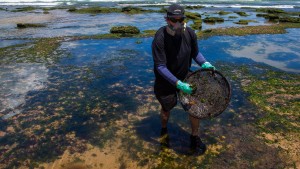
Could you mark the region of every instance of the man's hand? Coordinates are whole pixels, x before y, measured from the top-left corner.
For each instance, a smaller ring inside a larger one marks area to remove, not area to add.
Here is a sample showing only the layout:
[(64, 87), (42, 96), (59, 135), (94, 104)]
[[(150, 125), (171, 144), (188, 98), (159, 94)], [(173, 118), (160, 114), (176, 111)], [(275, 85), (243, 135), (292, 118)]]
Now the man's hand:
[(179, 80), (178, 82), (177, 80), (176, 87), (185, 93), (190, 94), (192, 94), (193, 90), (190, 85), (191, 84), (185, 83), (183, 82)]
[(201, 68), (206, 69), (211, 69), (215, 70), (215, 67), (210, 64), (209, 62), (206, 62), (202, 64), (201, 67)]

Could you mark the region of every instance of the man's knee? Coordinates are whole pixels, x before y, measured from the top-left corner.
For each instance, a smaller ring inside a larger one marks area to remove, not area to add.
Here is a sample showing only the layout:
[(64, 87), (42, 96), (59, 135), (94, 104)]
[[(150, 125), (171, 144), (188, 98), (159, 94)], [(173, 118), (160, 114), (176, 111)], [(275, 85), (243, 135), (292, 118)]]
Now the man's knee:
[(177, 94), (175, 93), (173, 94), (161, 96), (162, 95), (156, 95), (156, 96), (162, 107), (162, 110), (165, 112), (170, 112), (172, 108), (173, 109), (177, 104)]
[(161, 118), (165, 120), (167, 120), (168, 119), (170, 115), (170, 111), (164, 111), (162, 108), (161, 111)]

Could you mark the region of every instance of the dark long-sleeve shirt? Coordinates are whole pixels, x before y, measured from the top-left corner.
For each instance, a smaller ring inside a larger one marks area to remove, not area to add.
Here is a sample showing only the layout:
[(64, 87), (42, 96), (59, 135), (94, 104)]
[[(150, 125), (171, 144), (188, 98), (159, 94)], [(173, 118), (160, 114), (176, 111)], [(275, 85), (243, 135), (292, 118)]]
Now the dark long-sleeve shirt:
[(169, 35), (166, 31), (166, 27), (163, 27), (158, 30), (152, 43), (152, 51), (154, 62), (154, 71), (156, 78), (156, 82), (154, 83), (159, 83), (160, 86), (171, 87), (175, 88), (177, 80), (183, 80), (186, 76), (189, 70), (191, 64), (192, 58), (200, 65), (201, 65), (206, 61), (202, 54), (199, 52), (198, 47), (197, 38), (195, 32), (191, 28), (187, 27), (185, 34), (182, 34), (182, 36), (173, 36)]

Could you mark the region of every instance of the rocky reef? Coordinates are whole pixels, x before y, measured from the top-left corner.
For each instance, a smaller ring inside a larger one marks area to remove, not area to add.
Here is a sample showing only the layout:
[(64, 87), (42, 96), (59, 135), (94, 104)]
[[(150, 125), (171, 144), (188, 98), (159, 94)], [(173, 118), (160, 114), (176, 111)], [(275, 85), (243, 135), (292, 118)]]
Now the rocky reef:
[(137, 27), (131, 26), (114, 26), (116, 27), (112, 27), (110, 31), (110, 33), (115, 34), (139, 34), (140, 32), (140, 31)]
[(204, 17), (203, 22), (210, 23), (223, 22), (224, 22), (224, 19), (223, 18), (215, 17), (208, 17), (206, 18), (205, 19)]
[(17, 23), (17, 28), (33, 28), (46, 27), (46, 24), (34, 23)]

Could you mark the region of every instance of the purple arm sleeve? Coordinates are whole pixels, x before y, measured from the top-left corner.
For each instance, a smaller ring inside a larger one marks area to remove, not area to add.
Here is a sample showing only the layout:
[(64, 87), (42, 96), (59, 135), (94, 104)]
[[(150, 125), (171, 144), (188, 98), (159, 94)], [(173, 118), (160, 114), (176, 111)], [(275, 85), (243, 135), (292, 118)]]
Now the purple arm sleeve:
[(195, 59), (194, 57), (195, 62), (200, 66), (205, 62), (206, 62), (206, 60), (203, 55), (199, 52), (198, 51), (198, 55), (197, 55)]
[(158, 65), (157, 68), (158, 71), (161, 76), (162, 76), (173, 85), (176, 86), (176, 83), (178, 80), (168, 69), (166, 66), (167, 65)]

